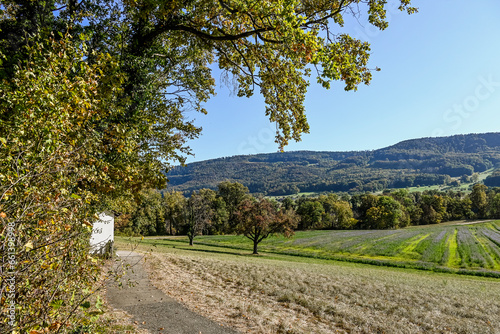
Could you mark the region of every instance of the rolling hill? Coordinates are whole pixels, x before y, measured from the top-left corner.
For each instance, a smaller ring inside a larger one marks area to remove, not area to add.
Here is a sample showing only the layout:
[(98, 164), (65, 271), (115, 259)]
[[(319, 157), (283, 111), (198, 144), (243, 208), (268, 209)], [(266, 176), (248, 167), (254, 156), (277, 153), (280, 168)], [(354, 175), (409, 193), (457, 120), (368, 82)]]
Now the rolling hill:
[(168, 188), (188, 193), (203, 188), (215, 189), (221, 181), (237, 181), (248, 187), (251, 193), (269, 195), (287, 195), (302, 192), (353, 192), (378, 191), (388, 188), (399, 188), (451, 184), (466, 180), (475, 173), (483, 172), (491, 168), (500, 166), (500, 133), (487, 133), (407, 140), (385, 148), (371, 151), (329, 152), (302, 151), (236, 156), (191, 163), (184, 167), (175, 167), (167, 173), (169, 180)]

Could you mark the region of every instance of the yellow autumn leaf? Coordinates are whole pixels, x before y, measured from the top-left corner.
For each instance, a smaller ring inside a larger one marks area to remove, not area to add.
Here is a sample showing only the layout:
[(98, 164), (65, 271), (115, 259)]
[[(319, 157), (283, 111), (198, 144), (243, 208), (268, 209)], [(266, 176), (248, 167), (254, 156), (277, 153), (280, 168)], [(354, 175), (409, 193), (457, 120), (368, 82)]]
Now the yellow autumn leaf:
[(28, 241), (24, 246), (27, 252), (28, 251), (29, 251), (33, 249), (34, 248), (33, 245), (32, 241)]

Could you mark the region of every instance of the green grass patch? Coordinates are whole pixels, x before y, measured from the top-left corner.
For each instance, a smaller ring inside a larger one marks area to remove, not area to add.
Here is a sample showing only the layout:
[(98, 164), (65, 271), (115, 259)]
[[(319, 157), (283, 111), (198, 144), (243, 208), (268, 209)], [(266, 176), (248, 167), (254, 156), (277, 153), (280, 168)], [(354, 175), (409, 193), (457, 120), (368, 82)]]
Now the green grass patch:
[(410, 239), (409, 243), (403, 248), (401, 253), (405, 255), (408, 258), (412, 258), (416, 259), (421, 258), (421, 255), (423, 251), (423, 249), (427, 248), (431, 241), (427, 242), (423, 241), (428, 238), (430, 234), (426, 234), (422, 236), (420, 235), (415, 236), (414, 238)]
[[(477, 174), (479, 178), (473, 182), (464, 182), (457, 186), (443, 185), (434, 185), (428, 186), (412, 187), (406, 188), (411, 192), (422, 192), (431, 190), (450, 191), (461, 191), (467, 193), (471, 191), (472, 187), (475, 183), (480, 182), (487, 178), (488, 176), (492, 174), (495, 168), (493, 168)], [(458, 178), (452, 178), (455, 179), (460, 179)]]
[(448, 254), (446, 263), (448, 267), (452, 268), (457, 267), (460, 265), (460, 258), (458, 254), (458, 247), (457, 238), (458, 230), (454, 229), (452, 234), (448, 236), (447, 245), (447, 254)]

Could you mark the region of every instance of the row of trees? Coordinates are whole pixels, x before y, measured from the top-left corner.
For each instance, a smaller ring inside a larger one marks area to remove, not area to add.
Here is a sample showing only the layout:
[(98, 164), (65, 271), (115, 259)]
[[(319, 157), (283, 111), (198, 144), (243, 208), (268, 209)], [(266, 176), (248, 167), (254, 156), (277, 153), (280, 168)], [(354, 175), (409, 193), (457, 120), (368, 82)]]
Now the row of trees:
[(437, 191), (430, 191), (410, 193), (406, 190), (399, 190), (379, 196), (370, 194), (353, 196), (351, 202), (355, 216), (359, 221), (358, 228), (395, 228), (413, 225), (436, 224), (448, 221), (466, 219), (476, 219), (499, 218), (500, 210), (500, 188), (487, 188), (482, 184), (475, 184), (469, 194), (450, 191), (445, 192)]
[[(121, 233), (146, 235), (183, 234), (188, 235), (191, 245), (196, 235), (203, 234), (218, 234), (241, 233), (253, 240), (256, 244), (272, 233), (290, 234), (291, 230), (326, 229), (382, 229), (401, 228), (411, 225), (434, 224), (452, 220), (471, 219), (500, 218), (500, 188), (489, 188), (481, 184), (475, 184), (471, 193), (430, 191), (412, 193), (403, 189), (378, 195), (371, 194), (347, 195), (339, 196), (334, 194), (322, 195), (315, 198), (302, 197), (295, 200), (289, 197), (280, 200), (258, 199), (248, 194), (248, 188), (238, 183), (223, 182), (218, 185), (218, 190), (203, 189), (186, 198), (179, 192), (159, 192), (155, 190), (147, 190), (141, 194), (142, 201), (131, 214), (119, 217)], [(259, 220), (264, 232), (255, 235), (247, 229)], [(259, 210), (266, 213), (257, 214)]]
[[(469, 194), (461, 192), (445, 191), (428, 191), (411, 193), (407, 190), (403, 189), (390, 192), (385, 192), (381, 195), (368, 194), (346, 195), (339, 199), (335, 195), (323, 196), (313, 199), (300, 198), (295, 202), (294, 206), (301, 219), (299, 224), (300, 228), (335, 228), (378, 229), (399, 228), (411, 225), (437, 224), (442, 222), (465, 219), (477, 219), (500, 218), (500, 188), (489, 188), (482, 184), (475, 184)], [(337, 225), (331, 225), (331, 218), (332, 204), (336, 217), (347, 217), (337, 220)], [(294, 202), (290, 199), (286, 198), (283, 202)], [(331, 202), (327, 199), (334, 198)], [(346, 212), (342, 216), (340, 212)]]
[[(218, 190), (204, 189), (192, 193), (188, 199), (179, 192), (161, 192), (154, 190), (146, 190), (141, 193), (141, 202), (131, 213), (118, 218), (119, 229), (122, 233), (147, 235), (180, 234), (188, 235), (191, 244), (196, 234), (217, 234), (244, 233), (249, 222), (243, 223), (247, 218), (246, 213), (252, 210), (253, 203), (260, 203), (261, 208), (268, 212), (273, 211), (273, 219), (266, 219), (270, 225), (292, 217), (295, 223), (285, 224), (281, 222), (287, 229), (291, 227), (301, 230), (322, 228), (339, 229), (346, 229), (353, 228), (357, 222), (354, 218), (350, 203), (333, 194), (323, 195), (315, 199), (308, 199), (302, 198), (296, 201), (289, 198), (279, 201), (252, 197), (248, 192), (248, 188), (239, 183), (223, 182), (218, 185)], [(273, 227), (272, 231), (281, 231)]]
[(158, 235), (171, 234), (183, 234), (188, 236), (190, 245), (193, 245), (195, 236), (202, 234), (217, 234), (238, 233), (244, 235), (254, 242), (254, 254), (258, 254), (257, 245), (270, 235), (278, 233), (287, 236), (292, 235), (298, 220), (293, 209), (281, 205), (277, 202), (266, 199), (258, 199), (249, 195), (247, 188), (238, 183), (224, 182), (218, 185), (218, 190), (202, 189), (197, 192), (193, 192), (189, 198), (185, 198), (180, 192), (160, 192), (151, 189), (141, 192), (141, 202), (131, 214), (119, 217), (118, 221), (120, 232), (127, 234)]

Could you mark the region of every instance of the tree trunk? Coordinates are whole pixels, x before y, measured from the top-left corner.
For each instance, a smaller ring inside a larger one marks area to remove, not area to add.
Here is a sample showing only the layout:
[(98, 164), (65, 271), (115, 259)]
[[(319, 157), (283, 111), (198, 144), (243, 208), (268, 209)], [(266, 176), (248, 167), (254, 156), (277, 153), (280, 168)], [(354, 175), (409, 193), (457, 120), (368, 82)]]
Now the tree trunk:
[(258, 243), (257, 239), (254, 240), (253, 254), (256, 255), (258, 254), (258, 249), (257, 251)]
[(195, 233), (191, 231), (188, 231), (187, 235), (189, 239), (189, 245), (192, 246), (193, 246), (194, 242)]

